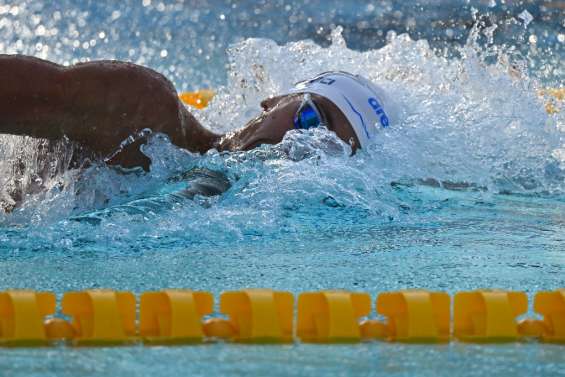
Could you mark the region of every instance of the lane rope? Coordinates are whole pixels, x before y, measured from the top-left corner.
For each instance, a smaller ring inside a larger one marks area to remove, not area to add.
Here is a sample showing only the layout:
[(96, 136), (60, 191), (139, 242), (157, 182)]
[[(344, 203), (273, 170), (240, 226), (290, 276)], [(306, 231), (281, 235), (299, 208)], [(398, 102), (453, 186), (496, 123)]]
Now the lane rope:
[(137, 343), (160, 344), (204, 343), (217, 341), (243, 343), (291, 343), (297, 341), (308, 343), (351, 343), (374, 340), (411, 343), (446, 343), (453, 340), (464, 342), (494, 343), (530, 340), (565, 344), (565, 289), (537, 292), (534, 297), (533, 309), (541, 318), (516, 319), (528, 312), (528, 298), (525, 292), (494, 290), (483, 290), (458, 292), (452, 297), (444, 292), (421, 290), (407, 290), (379, 293), (376, 298), (375, 312), (385, 319), (369, 319), (373, 309), (371, 296), (367, 293), (333, 290), (301, 293), (296, 297), (290, 292), (267, 289), (248, 289), (224, 292), (219, 296), (219, 312), (214, 312), (214, 297), (211, 293), (184, 289), (168, 289), (160, 291), (144, 292), (137, 298), (132, 292), (108, 290), (90, 290), (64, 293), (58, 312), (55, 293), (26, 290), (9, 290), (0, 292), (0, 346), (30, 346), (58, 344), (101, 346)]

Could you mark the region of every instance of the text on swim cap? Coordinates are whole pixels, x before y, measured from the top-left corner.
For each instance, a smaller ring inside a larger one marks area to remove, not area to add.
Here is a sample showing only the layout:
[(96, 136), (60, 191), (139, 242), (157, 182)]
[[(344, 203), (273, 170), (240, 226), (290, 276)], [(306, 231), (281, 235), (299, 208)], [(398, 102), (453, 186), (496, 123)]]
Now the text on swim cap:
[(382, 107), (376, 98), (372, 97), (368, 99), (368, 101), (369, 105), (373, 108), (375, 112), (380, 119), (380, 122), (383, 128), (385, 128), (389, 126), (389, 120)]
[(324, 77), (318, 80), (319, 83), (327, 85), (331, 85), (337, 80), (330, 78)]
[[(372, 107), (378, 117), (383, 128), (388, 127), (390, 123), (389, 119), (385, 113), (383, 108), (376, 98), (370, 97), (368, 100), (369, 105)], [(327, 77), (322, 77), (312, 81), (311, 83), (316, 82), (327, 85), (331, 85), (337, 80)]]

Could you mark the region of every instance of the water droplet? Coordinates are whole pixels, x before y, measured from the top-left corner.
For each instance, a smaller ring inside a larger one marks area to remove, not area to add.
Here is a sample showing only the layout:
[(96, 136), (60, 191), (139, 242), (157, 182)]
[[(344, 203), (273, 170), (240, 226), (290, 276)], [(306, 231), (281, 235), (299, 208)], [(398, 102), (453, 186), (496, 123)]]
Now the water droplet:
[(526, 28), (533, 19), (533, 17), (527, 10), (523, 10), (518, 16), (524, 23), (524, 27)]
[(46, 29), (43, 25), (39, 25), (36, 29), (35, 33), (37, 37), (38, 36), (43, 36), (45, 35)]

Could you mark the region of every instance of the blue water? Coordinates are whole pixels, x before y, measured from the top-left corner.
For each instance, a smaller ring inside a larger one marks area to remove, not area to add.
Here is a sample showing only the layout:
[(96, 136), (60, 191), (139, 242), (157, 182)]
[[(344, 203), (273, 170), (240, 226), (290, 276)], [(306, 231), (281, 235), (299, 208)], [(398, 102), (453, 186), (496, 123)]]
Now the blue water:
[[(0, 4), (0, 53), (27, 53), (65, 63), (98, 58), (120, 58), (148, 65), (168, 75), (180, 90), (211, 86), (219, 93), (208, 109), (195, 114), (205, 125), (219, 132), (233, 130), (258, 113), (258, 101), (322, 70), (342, 69), (361, 73), (378, 82), (397, 100), (400, 124), (384, 132), (374, 146), (350, 158), (350, 149), (325, 130), (289, 134), (281, 144), (243, 153), (194, 155), (173, 147), (165, 137), (155, 138), (146, 149), (154, 164), (149, 174), (124, 174), (99, 164), (82, 171), (64, 169), (69, 157), (60, 153), (38, 156), (40, 141), (0, 135), (0, 202), (14, 185), (27, 188), (25, 201), (10, 213), (0, 213), (0, 287), (51, 290), (59, 296), (70, 290), (104, 287), (136, 292), (173, 287), (193, 288), (214, 292), (250, 287), (267, 287), (295, 292), (335, 288), (377, 292), (407, 288), (424, 288), (453, 292), (486, 287), (526, 291), (531, 298), (536, 291), (565, 287), (565, 127), (563, 103), (538, 94), (545, 87), (563, 87), (563, 12), (547, 3), (484, 1), (368, 2), (308, 1), (238, 2), (222, 1), (162, 3), (154, 1), (81, 3), (67, 0), (54, 3), (25, 1)], [(0, 349), (0, 376), (199, 375), (360, 375), (429, 376), (448, 375), (553, 376), (565, 374), (563, 347), (531, 343), (492, 346), (452, 344), (443, 346), (400, 345), (376, 342), (353, 345), (238, 346), (222, 344), (180, 347), (135, 347), (88, 349)], [(178, 200), (171, 194), (191, 184), (174, 178), (197, 167), (221, 172), (231, 181), (232, 188), (219, 197)], [(543, 107), (551, 101), (558, 111), (550, 116)], [(39, 176), (43, 164), (49, 165), (50, 176)]]

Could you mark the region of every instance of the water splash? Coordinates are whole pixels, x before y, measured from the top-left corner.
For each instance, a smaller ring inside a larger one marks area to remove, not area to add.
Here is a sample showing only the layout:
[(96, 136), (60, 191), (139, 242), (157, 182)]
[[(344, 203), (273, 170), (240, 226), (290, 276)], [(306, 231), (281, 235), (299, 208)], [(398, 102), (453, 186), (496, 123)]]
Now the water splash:
[[(215, 235), (220, 228), (228, 238), (257, 233), (275, 235), (283, 228), (293, 233), (295, 216), (331, 216), (332, 211), (343, 209), (350, 217), (371, 216), (385, 222), (396, 221), (433, 210), (443, 200), (437, 192), (430, 197), (413, 187), (437, 186), (487, 195), (503, 192), (561, 195), (565, 192), (564, 126), (563, 111), (550, 115), (544, 110), (544, 99), (538, 95), (541, 84), (516, 67), (517, 58), (507, 53), (512, 49), (498, 46), (480, 47), (476, 41), (486, 35), (491, 39), (495, 29), (482, 28), (477, 23), (466, 45), (460, 48), (457, 55), (443, 54), (432, 49), (426, 40), (413, 40), (406, 34), (388, 33), (388, 44), (381, 49), (359, 52), (348, 48), (338, 27), (331, 33), (331, 46), (322, 47), (309, 40), (280, 45), (266, 39), (247, 39), (229, 48), (228, 80), (207, 109), (195, 115), (216, 132), (229, 132), (260, 112), (259, 101), (282, 92), (295, 82), (327, 70), (344, 70), (361, 74), (381, 85), (398, 104), (400, 123), (395, 127), (384, 130), (374, 145), (351, 158), (349, 147), (327, 131), (289, 132), (281, 144), (238, 153), (219, 153), (212, 151), (202, 157), (173, 147), (165, 136), (155, 138), (145, 150), (154, 162), (150, 173), (125, 175), (111, 168), (96, 164), (87, 169), (54, 174), (43, 185), (46, 189), (31, 196), (11, 214), (0, 215), (0, 222), (7, 225), (53, 225), (62, 220), (68, 230), (87, 225), (68, 222), (67, 218), (100, 210), (107, 211), (98, 230), (91, 236), (98, 240), (110, 237), (117, 247), (127, 245), (128, 234), (144, 234), (148, 237), (166, 236), (185, 240), (192, 233), (194, 241), (205, 239), (206, 230)], [(170, 203), (165, 212), (153, 211), (147, 202), (180, 188), (168, 179), (194, 168), (204, 168), (222, 172), (230, 179), (233, 188), (221, 197), (214, 199), (197, 198), (194, 202)], [(17, 145), (14, 138), (3, 136), (3, 145)], [(23, 175), (29, 180), (33, 175), (31, 170)], [(121, 211), (124, 205), (132, 207), (130, 211)], [(25, 148), (29, 154), (36, 144)], [(12, 152), (3, 150), (4, 157)]]
[[(538, 95), (538, 88), (562, 85), (562, 31), (543, 28), (539, 8), (549, 2), (463, 1), (452, 14), (443, 1), (373, 2), (331, 0), (289, 1), (149, 1), (93, 2), (16, 0), (0, 6), (0, 52), (31, 53), (61, 62), (110, 57), (140, 62), (170, 76), (181, 90), (212, 83), (221, 92), (209, 109), (197, 115), (217, 131), (231, 131), (259, 112), (260, 97), (277, 93), (293, 82), (326, 69), (350, 69), (380, 82), (399, 101), (403, 120), (397, 127), (386, 130), (374, 146), (349, 158), (349, 147), (323, 129), (288, 133), (283, 143), (248, 152), (195, 155), (172, 146), (165, 136), (152, 140), (146, 150), (154, 162), (150, 174), (123, 174), (98, 163), (84, 170), (67, 170), (72, 164), (58, 152), (40, 160), (53, 167), (46, 179), (34, 180), (40, 168), (36, 154), (41, 142), (0, 135), (0, 193), (14, 179), (42, 186), (11, 214), (0, 213), (0, 284), (4, 289), (18, 287), (57, 292), (104, 287), (137, 292), (185, 286), (214, 292), (264, 286), (295, 292), (333, 288), (379, 292), (418, 287), (434, 290), (471, 290), (486, 286), (530, 292), (564, 287), (563, 263), (565, 127), (562, 102), (554, 102), (557, 111), (548, 115), (542, 108), (551, 97)], [(68, 349), (46, 351), (58, 358), (56, 363), (41, 350), (5, 354), (7, 370), (23, 375), (54, 368), (62, 375), (105, 370), (116, 375), (116, 366), (141, 374), (187, 373), (187, 366), (219, 374), (235, 369), (264, 370), (273, 375), (287, 375), (326, 365), (329, 358), (339, 362), (324, 369), (330, 373), (367, 374), (367, 355), (390, 360), (398, 375), (437, 374), (449, 364), (451, 374), (468, 374), (469, 356), (485, 370), (508, 374), (555, 374), (563, 355), (543, 346), (439, 348), (369, 344), (323, 349), (317, 347), (253, 348), (229, 347), (178, 347), (158, 349), (82, 350), (83, 357)], [(195, 168), (218, 170), (228, 177), (233, 187), (220, 197), (171, 200), (184, 183), (176, 178)], [(504, 11), (468, 22), (469, 4), (476, 3)], [(517, 16), (526, 6), (534, 18), (526, 30)], [(331, 44), (325, 39), (333, 25), (347, 21), (351, 11), (354, 21), (344, 24), (343, 36), (334, 27)], [(226, 44), (242, 39), (229, 50), (228, 83), (223, 58)], [(24, 161), (23, 169), (16, 170), (7, 161)], [(477, 24), (466, 44), (468, 25)], [(269, 39), (244, 40), (258, 34)], [(552, 39), (559, 44), (544, 47)]]

